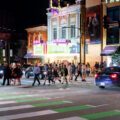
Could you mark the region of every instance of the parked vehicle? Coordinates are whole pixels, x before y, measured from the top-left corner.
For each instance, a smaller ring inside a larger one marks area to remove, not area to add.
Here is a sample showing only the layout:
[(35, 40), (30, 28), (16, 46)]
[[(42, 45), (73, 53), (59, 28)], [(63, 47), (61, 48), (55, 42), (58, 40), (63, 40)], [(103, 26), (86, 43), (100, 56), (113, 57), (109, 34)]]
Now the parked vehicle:
[[(25, 77), (27, 78), (35, 76), (34, 75), (33, 71), (34, 67), (32, 66), (33, 67), (28, 67), (25, 72)], [(40, 79), (43, 79), (44, 77), (44, 73), (43, 75), (44, 71), (44, 66), (39, 66), (40, 68), (40, 76), (39, 74)]]
[(21, 71), (22, 69), (23, 74), (25, 74), (26, 69), (32, 65), (29, 64), (25, 64), (21, 66)]
[(96, 86), (101, 87), (99, 88), (103, 88), (113, 86), (120, 86), (120, 66), (116, 66), (118, 67), (110, 67), (106, 68), (102, 71), (95, 74), (95, 82)]

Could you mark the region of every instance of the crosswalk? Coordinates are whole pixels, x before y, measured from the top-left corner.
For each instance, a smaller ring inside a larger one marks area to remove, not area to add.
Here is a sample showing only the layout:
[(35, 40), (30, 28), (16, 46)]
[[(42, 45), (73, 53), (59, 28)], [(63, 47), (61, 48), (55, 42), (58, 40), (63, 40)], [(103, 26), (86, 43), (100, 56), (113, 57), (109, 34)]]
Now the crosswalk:
[[(59, 99), (59, 96), (57, 99), (54, 97), (40, 97), (38, 93), (34, 94), (35, 93), (28, 93), (30, 92), (25, 93), (17, 92), (19, 93), (13, 92), (8, 92), (4, 93), (0, 93), (0, 120), (15, 120), (19, 119), (23, 120), (27, 120), (31, 118), (31, 120), (36, 119), (34, 118), (41, 120), (46, 120), (46, 115), (48, 119), (49, 120), (92, 120), (97, 119), (101, 120), (105, 118), (109, 120), (110, 117), (119, 116), (120, 118), (120, 111), (115, 109), (109, 109), (108, 104), (98, 105), (81, 104), (77, 103), (77, 105), (73, 102), (75, 101), (70, 101), (67, 99)], [(102, 107), (108, 107), (108, 109), (102, 109)], [(100, 109), (99, 111), (97, 110)]]

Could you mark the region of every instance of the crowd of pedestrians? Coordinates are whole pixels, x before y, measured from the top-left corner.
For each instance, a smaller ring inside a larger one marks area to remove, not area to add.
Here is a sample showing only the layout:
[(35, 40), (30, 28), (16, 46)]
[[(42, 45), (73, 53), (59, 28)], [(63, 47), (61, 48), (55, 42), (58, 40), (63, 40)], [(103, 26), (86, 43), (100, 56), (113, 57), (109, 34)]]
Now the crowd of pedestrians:
[(17, 85), (21, 85), (22, 71), (20, 67), (21, 67), (20, 64), (16, 64), (13, 66), (12, 64), (8, 65), (8, 63), (6, 63), (5, 62), (4, 67), (3, 71), (4, 69), (4, 74), (2, 86), (3, 84), (4, 86), (7, 80), (7, 85), (13, 84), (14, 86), (16, 83), (17, 80)]
[[(82, 82), (86, 82), (86, 78), (90, 76), (90, 75), (94, 70), (94, 73), (100, 71), (98, 70), (102, 70), (106, 67), (106, 63), (104, 62), (100, 64), (97, 61), (94, 66), (93, 71), (89, 63), (85, 64), (84, 63), (82, 64), (80, 63), (76, 65), (73, 63), (63, 64), (65, 63), (55, 64), (56, 63), (46, 64), (44, 66), (44, 72), (42, 73), (44, 76), (44, 81), (43, 85), (46, 85), (46, 81), (48, 81), (49, 85), (51, 84), (55, 84), (57, 80), (58, 81), (62, 84), (66, 83), (67, 84), (68, 84), (73, 81), (78, 81), (78, 77), (80, 77)], [(19, 64), (14, 64), (14, 67), (13, 64), (8, 65), (6, 62), (4, 65), (4, 74), (3, 81), (2, 85), (5, 85), (6, 80), (7, 81), (7, 85), (16, 85), (16, 81), (17, 81), (17, 85), (21, 85), (21, 79), (23, 74), (21, 69), (21, 65)], [(37, 63), (36, 63), (33, 70), (34, 76), (34, 78), (32, 86), (34, 86), (37, 80), (39, 86), (41, 84), (39, 75), (40, 77), (41, 70)]]
[[(58, 81), (62, 84), (66, 83), (67, 84), (68, 84), (73, 81), (77, 81), (79, 76), (80, 76), (82, 81), (84, 82), (86, 81), (86, 77), (90, 75), (90, 65), (89, 63), (85, 64), (87, 65), (79, 63), (77, 66), (73, 63), (68, 63), (67, 65), (62, 63), (61, 64), (57, 64), (53, 63), (55, 64), (47, 64), (43, 65), (45, 66), (44, 74), (43, 72), (44, 76), (44, 84), (42, 85), (46, 85), (46, 83), (47, 79), (50, 86), (50, 84), (55, 84), (57, 80)], [(39, 76), (40, 71), (40, 67), (36, 64), (33, 71), (34, 71), (34, 81), (32, 85), (34, 86), (35, 82), (38, 81), (38, 85), (40, 85)]]

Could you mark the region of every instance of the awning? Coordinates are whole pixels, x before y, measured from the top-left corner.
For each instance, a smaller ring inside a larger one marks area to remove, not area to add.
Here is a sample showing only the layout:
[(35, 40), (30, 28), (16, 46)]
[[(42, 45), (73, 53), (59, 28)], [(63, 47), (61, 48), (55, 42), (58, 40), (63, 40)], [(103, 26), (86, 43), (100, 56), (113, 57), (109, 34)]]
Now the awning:
[(112, 54), (113, 53), (117, 50), (118, 46), (106, 46), (103, 50), (101, 54), (101, 56), (111, 56)]
[(34, 55), (32, 53), (28, 53), (23, 57), (26, 58), (30, 58)]
[(23, 57), (26, 58), (41, 58), (43, 56), (35, 55), (31, 54), (33, 53), (28, 53)]

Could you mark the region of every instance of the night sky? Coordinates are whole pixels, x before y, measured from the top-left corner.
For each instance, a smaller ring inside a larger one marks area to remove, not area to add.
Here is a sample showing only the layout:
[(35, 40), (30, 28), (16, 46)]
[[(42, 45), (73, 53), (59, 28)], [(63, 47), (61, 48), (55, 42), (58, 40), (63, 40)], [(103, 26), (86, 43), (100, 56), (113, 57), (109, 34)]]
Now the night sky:
[[(8, 13), (12, 13), (12, 16), (14, 20), (15, 26), (18, 29), (24, 29), (28, 27), (33, 27), (38, 25), (47, 24), (46, 8), (50, 7), (49, 6), (49, 0), (5, 0), (0, 3), (0, 11), (4, 10), (8, 12)], [(76, 0), (62, 0), (64, 1), (71, 2), (71, 4)], [(8, 19), (8, 21), (12, 18), (10, 17), (6, 19)]]

